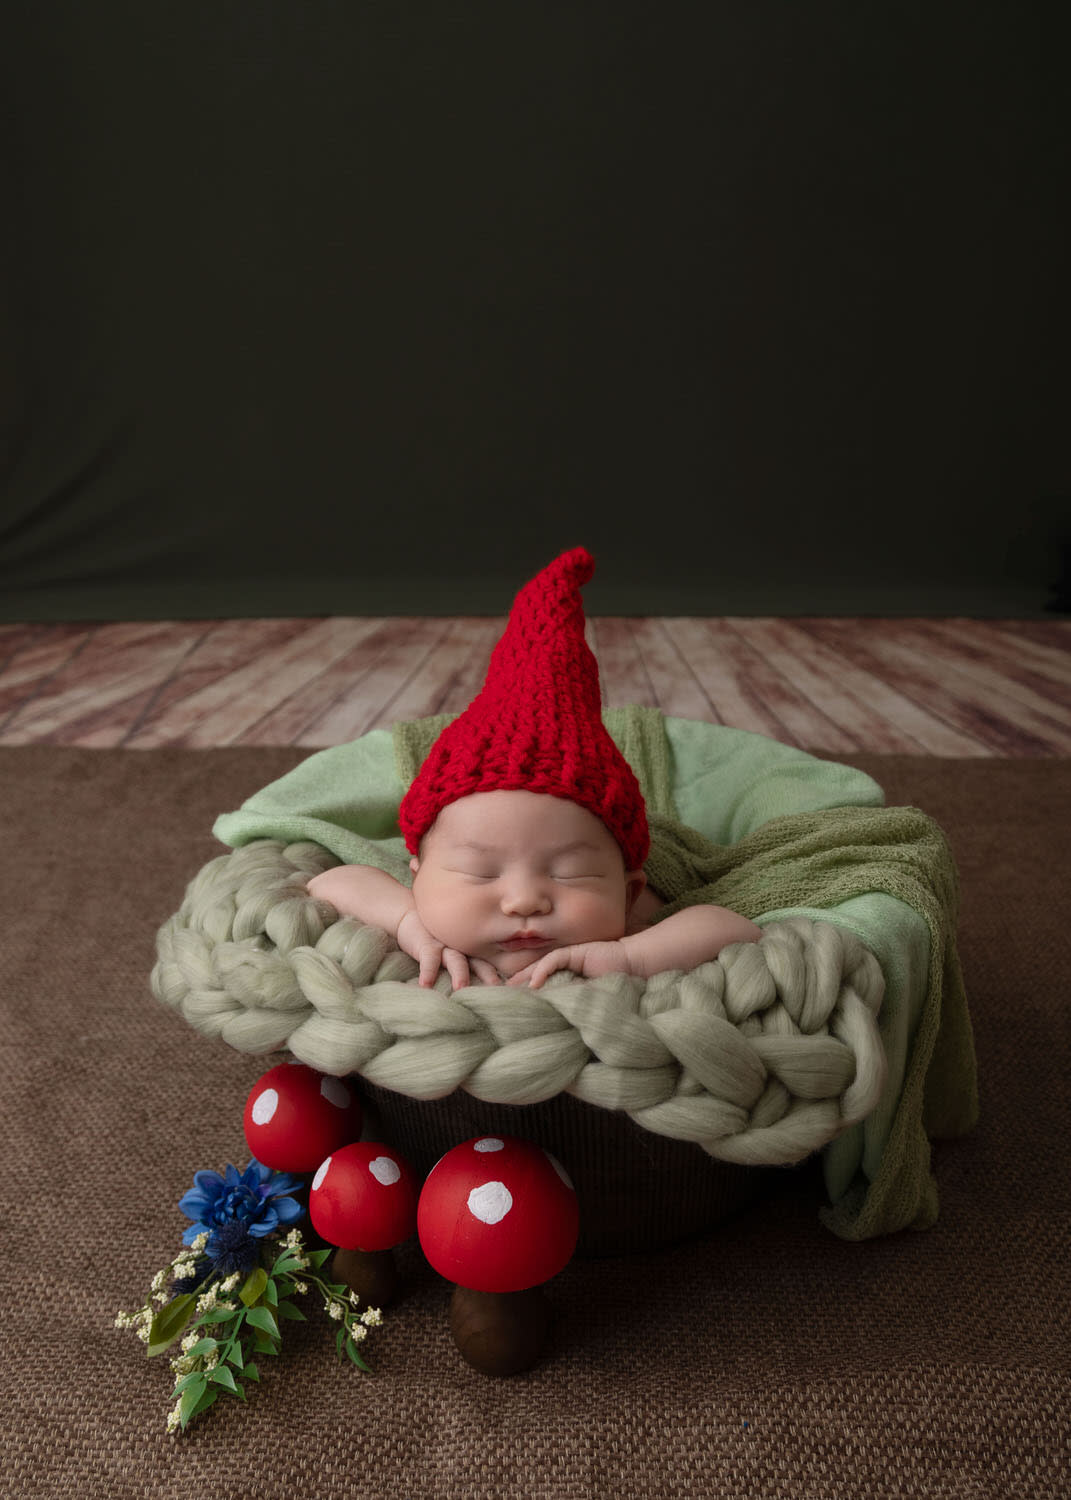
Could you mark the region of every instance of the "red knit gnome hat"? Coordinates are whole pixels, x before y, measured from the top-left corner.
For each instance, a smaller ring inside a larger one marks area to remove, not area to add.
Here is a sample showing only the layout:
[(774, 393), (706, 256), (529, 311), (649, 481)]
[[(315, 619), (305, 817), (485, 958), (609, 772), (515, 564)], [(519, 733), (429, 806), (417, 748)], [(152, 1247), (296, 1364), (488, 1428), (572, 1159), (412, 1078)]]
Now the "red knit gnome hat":
[(517, 593), (506, 629), (493, 650), (483, 688), (466, 710), (439, 735), (400, 805), (399, 822), (410, 852), (417, 853), (421, 839), (446, 804), (472, 794), (502, 789), (520, 789), (562, 797), (588, 809), (606, 825), (621, 847), (628, 871), (641, 868), (650, 846), (644, 800), (636, 777), (602, 723), (598, 666), (584, 636), (585, 619), (579, 589), (594, 573), (594, 560), (584, 548), (574, 548), (547, 566)]

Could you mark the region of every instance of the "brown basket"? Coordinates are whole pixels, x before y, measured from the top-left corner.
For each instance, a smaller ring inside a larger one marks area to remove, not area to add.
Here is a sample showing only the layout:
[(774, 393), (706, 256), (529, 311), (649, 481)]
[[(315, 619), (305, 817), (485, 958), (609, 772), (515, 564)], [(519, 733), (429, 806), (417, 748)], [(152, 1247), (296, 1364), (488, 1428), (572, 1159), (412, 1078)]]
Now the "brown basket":
[(520, 1106), (490, 1104), (459, 1090), (441, 1100), (421, 1101), (358, 1079), (360, 1091), (368, 1106), (368, 1132), (398, 1148), (423, 1177), (446, 1151), (468, 1139), (484, 1135), (515, 1135), (532, 1141), (553, 1154), (565, 1168), (577, 1189), (581, 1218), (578, 1254), (595, 1257), (655, 1251), (711, 1231), (781, 1186), (792, 1169), (742, 1166), (714, 1159), (696, 1145), (651, 1134), (624, 1115), (600, 1109), (562, 1094), (539, 1104)]

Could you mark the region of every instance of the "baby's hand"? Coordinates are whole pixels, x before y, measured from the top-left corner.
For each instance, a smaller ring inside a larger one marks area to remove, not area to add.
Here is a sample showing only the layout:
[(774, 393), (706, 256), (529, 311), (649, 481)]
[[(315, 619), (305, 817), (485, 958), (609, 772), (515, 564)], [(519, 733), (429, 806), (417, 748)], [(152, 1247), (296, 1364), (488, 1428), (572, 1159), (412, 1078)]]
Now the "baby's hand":
[(462, 988), (473, 982), (472, 975), (484, 983), (501, 983), (501, 977), (491, 964), (484, 960), (474, 959), (470, 961), (464, 953), (444, 945), (430, 934), (414, 909), (404, 914), (398, 926), (396, 937), (400, 948), (414, 958), (419, 963), (419, 983), (421, 987), (432, 987), (441, 969), (446, 969), (454, 989)]
[(447, 947), (429, 933), (414, 909), (405, 913), (398, 925), (396, 938), (400, 948), (419, 963), (419, 985), (431, 988), (442, 968), (446, 968), (454, 988), (462, 987), (469, 982), (468, 962), (465, 955)]
[(584, 943), (555, 949), (520, 971), (509, 980), (509, 984), (515, 986), (527, 985), (537, 990), (553, 972), (566, 969), (585, 977), (596, 977), (613, 973), (629, 973), (627, 951), (623, 942), (619, 940)]

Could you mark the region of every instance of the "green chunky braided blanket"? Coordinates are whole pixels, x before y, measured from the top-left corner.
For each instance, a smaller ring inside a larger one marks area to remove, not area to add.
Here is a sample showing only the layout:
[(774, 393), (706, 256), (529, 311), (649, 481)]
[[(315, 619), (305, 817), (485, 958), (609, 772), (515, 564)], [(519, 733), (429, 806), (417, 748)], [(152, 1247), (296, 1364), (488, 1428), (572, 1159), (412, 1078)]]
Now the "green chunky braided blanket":
[[(647, 879), (668, 902), (663, 915), (697, 901), (723, 904), (758, 921), (782, 955), (801, 921), (808, 932), (792, 987), (799, 997), (823, 988), (806, 974), (823, 966), (821, 929), (835, 928), (878, 958), (886, 990), (879, 1023), (889, 1069), (882, 1099), (849, 1129), (825, 1133), (824, 1167), (832, 1204), (824, 1220), (841, 1237), (860, 1239), (906, 1227), (926, 1228), (937, 1216), (937, 1196), (929, 1165), (931, 1137), (960, 1134), (971, 1126), (978, 1110), (973, 1045), (955, 944), (957, 872), (938, 825), (916, 808), (883, 808), (880, 788), (863, 774), (745, 732), (666, 718), (651, 709), (607, 710), (606, 724), (641, 780), (653, 830)], [(339, 861), (376, 864), (408, 883), (408, 857), (398, 834), (396, 814), (401, 795), (446, 718), (399, 725), (315, 756), (216, 822), (216, 835), (237, 848), (262, 839), (292, 844), (300, 865), (300, 841), (311, 841)], [(182, 1006), (196, 1025), (197, 994), (177, 981), (172, 953), (194, 937), (178, 931), (167, 938), (153, 983), (161, 997)], [(735, 961), (731, 949), (713, 966), (729, 986)], [(389, 955), (376, 955), (389, 966), (374, 973), (402, 980)], [(315, 985), (315, 964), (294, 955)], [(444, 1023), (464, 1032), (471, 1023), (460, 1016)], [(862, 976), (859, 959), (837, 959)], [(350, 1002), (324, 995), (325, 1008)], [(221, 1026), (214, 1014), (205, 1018), (205, 1028)], [(471, 1046), (459, 1038), (442, 1051)], [(652, 993), (641, 1005), (660, 1009)]]

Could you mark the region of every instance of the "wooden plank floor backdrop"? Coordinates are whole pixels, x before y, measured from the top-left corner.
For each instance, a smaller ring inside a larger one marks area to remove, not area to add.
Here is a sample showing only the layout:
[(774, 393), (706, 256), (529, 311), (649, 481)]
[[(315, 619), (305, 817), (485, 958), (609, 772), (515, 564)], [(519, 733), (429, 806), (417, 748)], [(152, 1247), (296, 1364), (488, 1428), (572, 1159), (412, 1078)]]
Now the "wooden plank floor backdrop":
[[(462, 710), (480, 687), (489, 654), (506, 618), (328, 618), (0, 625), (0, 745), (55, 744), (102, 748), (265, 746), (328, 747), (403, 718)], [(1071, 754), (1071, 620), (1015, 620), (828, 618), (599, 618), (588, 620), (588, 638), (599, 661), (605, 702), (655, 705), (667, 713), (752, 730), (811, 750), (967, 757), (1045, 757)]]

